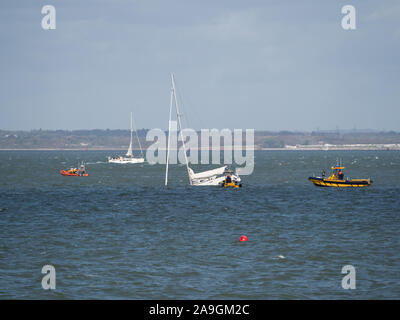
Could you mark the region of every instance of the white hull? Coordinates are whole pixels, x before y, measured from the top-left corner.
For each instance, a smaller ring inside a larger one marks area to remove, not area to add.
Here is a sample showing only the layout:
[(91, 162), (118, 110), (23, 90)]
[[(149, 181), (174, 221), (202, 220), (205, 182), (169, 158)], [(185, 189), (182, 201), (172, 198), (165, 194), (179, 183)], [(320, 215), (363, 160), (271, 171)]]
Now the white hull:
[[(216, 177), (212, 177), (205, 179), (192, 179), (192, 185), (195, 186), (218, 186), (222, 184), (226, 177), (224, 176), (214, 176)], [(240, 177), (232, 174), (231, 177), (232, 181), (239, 182), (241, 181)]]
[(144, 163), (145, 159), (143, 158), (128, 158), (122, 157), (120, 158), (108, 158), (108, 162), (110, 163), (127, 164)]
[[(132, 152), (132, 148), (133, 138), (132, 133), (133, 135), (133, 115), (131, 111), (131, 129), (130, 134), (131, 132), (130, 140), (130, 144), (127, 152), (125, 156), (118, 156), (113, 158), (109, 157), (108, 158), (108, 162), (110, 163), (123, 164), (131, 164), (142, 163), (146, 160), (143, 158), (135, 158)], [(141, 146), (139, 138), (137, 132), (136, 133), (136, 134), (142, 157), (143, 157), (142, 147)]]

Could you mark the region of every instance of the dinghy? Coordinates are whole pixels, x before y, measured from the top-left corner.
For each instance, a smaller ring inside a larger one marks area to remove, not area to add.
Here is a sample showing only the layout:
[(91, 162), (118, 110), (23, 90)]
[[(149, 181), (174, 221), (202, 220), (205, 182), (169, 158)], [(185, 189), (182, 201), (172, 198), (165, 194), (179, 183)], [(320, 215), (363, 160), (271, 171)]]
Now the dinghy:
[(88, 174), (86, 171), (86, 167), (83, 162), (78, 170), (78, 168), (72, 168), (68, 170), (60, 170), (60, 174), (64, 176), (88, 176)]

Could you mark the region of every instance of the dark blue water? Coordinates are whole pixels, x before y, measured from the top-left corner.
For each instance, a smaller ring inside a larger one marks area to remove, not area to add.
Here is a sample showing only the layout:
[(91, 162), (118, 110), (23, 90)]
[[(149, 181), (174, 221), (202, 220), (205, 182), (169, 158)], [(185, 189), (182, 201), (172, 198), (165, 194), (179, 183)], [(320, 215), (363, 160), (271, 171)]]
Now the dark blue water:
[[(43, 299), (47, 298), (156, 299), (339, 299), (400, 298), (400, 152), (392, 151), (371, 152), (367, 151), (270, 151), (256, 152), (254, 174), (243, 178), (244, 188), (234, 190), (215, 187), (189, 187), (184, 166), (172, 166), (170, 170), (170, 187), (164, 187), (164, 166), (147, 164), (121, 165), (102, 163), (110, 153), (97, 151), (79, 152), (1, 151), (0, 157), (0, 298)], [(347, 167), (346, 175), (353, 177), (373, 177), (374, 183), (370, 188), (340, 189), (315, 187), (307, 179), (313, 172), (317, 173), (335, 163), (337, 157), (342, 157)], [(58, 170), (77, 165), (79, 160), (87, 160), (90, 177), (62, 177)], [(56, 267), (56, 290), (43, 290), (41, 269), (46, 263)], [(356, 268), (356, 290), (343, 290), (341, 268), (349, 263)], [(243, 233), (250, 241), (240, 243), (238, 239)]]

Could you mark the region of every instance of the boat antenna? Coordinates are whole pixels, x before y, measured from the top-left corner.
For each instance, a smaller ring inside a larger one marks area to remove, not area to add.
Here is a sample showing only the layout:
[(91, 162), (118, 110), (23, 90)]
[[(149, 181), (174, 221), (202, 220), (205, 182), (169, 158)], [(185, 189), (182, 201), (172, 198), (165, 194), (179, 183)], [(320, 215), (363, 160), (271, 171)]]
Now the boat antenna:
[(132, 142), (133, 125), (133, 112), (131, 112), (131, 131), (130, 129), (131, 133), (130, 131), (131, 137), (131, 144)]

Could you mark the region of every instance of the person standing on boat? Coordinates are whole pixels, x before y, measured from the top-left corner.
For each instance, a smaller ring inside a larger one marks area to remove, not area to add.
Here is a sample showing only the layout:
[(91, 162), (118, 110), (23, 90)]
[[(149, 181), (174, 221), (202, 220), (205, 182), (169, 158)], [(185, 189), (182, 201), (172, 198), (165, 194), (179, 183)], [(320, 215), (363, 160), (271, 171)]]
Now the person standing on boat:
[(343, 180), (344, 176), (343, 172), (340, 170), (339, 170), (338, 174), (338, 178), (341, 180)]
[(325, 178), (326, 173), (324, 169), (322, 172), (322, 178)]

